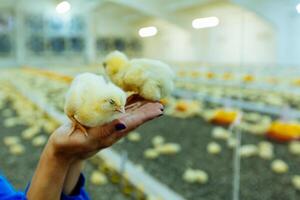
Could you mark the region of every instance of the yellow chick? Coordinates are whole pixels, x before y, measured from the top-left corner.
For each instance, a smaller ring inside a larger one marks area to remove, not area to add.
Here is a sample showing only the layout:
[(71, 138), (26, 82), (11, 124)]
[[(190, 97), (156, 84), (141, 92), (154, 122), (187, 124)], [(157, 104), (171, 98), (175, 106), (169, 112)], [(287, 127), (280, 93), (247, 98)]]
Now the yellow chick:
[(103, 76), (99, 76), (91, 73), (83, 73), (76, 76), (71, 85), (66, 95), (65, 102), (64, 111), (71, 121), (73, 122), (72, 127), (70, 134), (72, 134), (76, 128), (79, 128), (87, 137), (87, 133), (85, 127), (95, 127), (109, 122), (119, 117), (119, 113), (125, 113), (126, 93), (121, 89), (112, 83), (105, 80)]
[(126, 55), (118, 51), (114, 51), (107, 56), (104, 62), (104, 66), (108, 75), (113, 82), (122, 88), (127, 91), (132, 91), (136, 92), (140, 95), (146, 99), (156, 101), (167, 96), (171, 93), (174, 88), (174, 82), (175, 74), (168, 65), (160, 61), (156, 60), (141, 58), (143, 59), (135, 59), (129, 60)]
[(93, 171), (95, 172), (92, 172), (90, 179), (91, 183), (95, 185), (105, 185), (108, 181), (107, 182), (107, 177), (105, 176), (106, 175), (98, 171)]
[(188, 183), (198, 183), (203, 184), (207, 183), (209, 178), (208, 174), (204, 171), (199, 169), (193, 169), (190, 168), (186, 169), (183, 175), (183, 180), (187, 182)]
[[(124, 89), (123, 77), (130, 66), (129, 62), (130, 62), (126, 55), (118, 51), (114, 51), (109, 54), (106, 57), (104, 61), (103, 65), (105, 69), (106, 73), (113, 82)], [(130, 88), (126, 89), (125, 87), (125, 90), (127, 90)]]

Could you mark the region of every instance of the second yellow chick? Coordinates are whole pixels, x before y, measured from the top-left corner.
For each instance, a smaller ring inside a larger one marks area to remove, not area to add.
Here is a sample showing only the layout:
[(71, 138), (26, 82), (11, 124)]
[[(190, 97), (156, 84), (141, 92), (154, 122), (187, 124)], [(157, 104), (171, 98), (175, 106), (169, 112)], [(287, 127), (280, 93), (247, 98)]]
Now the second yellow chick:
[(107, 56), (104, 63), (105, 68), (108, 75), (113, 82), (122, 88), (127, 91), (133, 91), (138, 93), (138, 94), (146, 99), (156, 101), (160, 99), (170, 95), (174, 88), (174, 82), (175, 74), (168, 65), (160, 61), (156, 60), (141, 58), (143, 59), (133, 59), (129, 60), (126, 55), (118, 51), (114, 51)]

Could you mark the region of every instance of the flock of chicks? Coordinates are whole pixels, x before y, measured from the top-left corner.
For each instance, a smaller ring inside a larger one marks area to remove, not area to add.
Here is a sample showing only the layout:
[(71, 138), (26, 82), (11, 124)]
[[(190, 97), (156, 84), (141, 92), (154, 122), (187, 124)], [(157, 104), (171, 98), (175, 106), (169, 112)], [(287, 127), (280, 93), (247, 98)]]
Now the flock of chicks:
[[(165, 111), (172, 115), (185, 118), (202, 113), (204, 118), (210, 119), (212, 113), (218, 113), (218, 110), (213, 112), (210, 110), (204, 111), (200, 102), (181, 100), (177, 100), (170, 98), (163, 98), (169, 95), (173, 88), (174, 75), (167, 65), (158, 61), (143, 59), (136, 59), (130, 60), (123, 54), (119, 52), (114, 52), (105, 59), (104, 65), (107, 76), (100, 76), (90, 73), (84, 73), (77, 76), (73, 81), (66, 97), (65, 112), (74, 123), (74, 129), (79, 128), (85, 133), (85, 127), (90, 127), (97, 126), (110, 121), (118, 117), (121, 113), (125, 111), (126, 100), (128, 96), (126, 92), (134, 92), (146, 99), (154, 101), (158, 101), (162, 98), (161, 102), (170, 107)], [(144, 157), (152, 159), (164, 154), (173, 154), (180, 151), (180, 145), (171, 143), (164, 143), (163, 138), (159, 137), (155, 137), (152, 142), (154, 148), (147, 149), (144, 153)], [(271, 143), (267, 142), (262, 142), (257, 145), (243, 145), (240, 150), (241, 157), (248, 157), (258, 155), (263, 159), (273, 159), (273, 147)], [(208, 181), (208, 175), (203, 171), (199, 169), (187, 169), (183, 175), (184, 180), (191, 183), (204, 183)], [(226, 139), (229, 147), (233, 147), (237, 144), (229, 131), (225, 129), (218, 128), (212, 132), (215, 139)], [(271, 164), (271, 169), (277, 173), (284, 173), (288, 170), (288, 166), (283, 160), (274, 160)], [(223, 150), (217, 142), (212, 142), (207, 145), (207, 153), (218, 154)], [(289, 144), (290, 152), (299, 156), (299, 142), (296, 141)], [(295, 187), (299, 189), (300, 185), (299, 175), (295, 175), (292, 180)], [(128, 139), (137, 142), (140, 138), (139, 134), (130, 134)], [(262, 118), (259, 116), (249, 116), (250, 121), (259, 122)], [(12, 138), (7, 138), (6, 143), (9, 145), (19, 144)], [(98, 181), (104, 179), (99, 174), (95, 174), (94, 178)], [(268, 119), (266, 123), (268, 126), (272, 119)], [(243, 120), (240, 125), (242, 130)], [(28, 133), (37, 132), (33, 130)], [(246, 128), (246, 121), (243, 127)], [(247, 118), (247, 113), (243, 117)], [(14, 122), (9, 123), (14, 124)]]
[[(196, 117), (200, 117), (209, 122), (218, 125), (229, 126), (233, 123), (239, 118), (238, 122), (235, 126), (244, 132), (251, 133), (255, 135), (264, 135), (269, 138), (276, 141), (281, 142), (287, 142), (300, 139), (300, 122), (296, 120), (272, 119), (272, 117), (268, 115), (255, 112), (245, 112), (241, 110), (228, 107), (222, 107), (214, 105), (213, 106), (201, 101), (182, 99), (167, 98), (160, 101), (165, 105), (166, 114), (176, 117), (183, 118)], [(284, 116), (280, 117), (283, 118)]]
[[(236, 113), (230, 110), (229, 114), (224, 111), (219, 109), (215, 110), (211, 110), (203, 111), (202, 108), (203, 107), (199, 102), (183, 100), (177, 100), (170, 98), (165, 98), (160, 101), (167, 106), (166, 112), (172, 116), (183, 117), (183, 118), (195, 115), (199, 113), (203, 112), (203, 117), (210, 121), (221, 121), (230, 123), (232, 122), (231, 118), (236, 118)], [(146, 158), (153, 159), (160, 155), (167, 154), (172, 154), (177, 153), (180, 149), (180, 144), (167, 143), (163, 145), (154, 145), (154, 148), (146, 149), (144, 155)], [(272, 153), (268, 145), (263, 145), (263, 144), (258, 147), (254, 145), (245, 145), (241, 147), (240, 153), (242, 157), (248, 157), (259, 154), (262, 157), (269, 157)], [(256, 129), (259, 127), (257, 122), (265, 122), (264, 118), (261, 118), (258, 114), (245, 114), (244, 117), (247, 120), (253, 121)], [(215, 154), (219, 154), (222, 150), (220, 146), (217, 142), (212, 142), (207, 145), (207, 149), (208, 153)], [(224, 131), (216, 131), (213, 135), (217, 138), (225, 138), (229, 136), (225, 134), (224, 135)], [(129, 135), (128, 139), (133, 140), (140, 140), (140, 135), (136, 133)], [(228, 140), (228, 145), (232, 147), (237, 143), (231, 136)], [(241, 121), (240, 128), (245, 128), (249, 126), (245, 121)], [(189, 182), (194, 182), (193, 179), (189, 180), (186, 177), (183, 179)], [(293, 143), (294, 149), (299, 148), (296, 143)], [(267, 121), (267, 125), (270, 125), (271, 120), (269, 118)], [(153, 145), (155, 140), (159, 141), (159, 137), (153, 139)], [(188, 173), (192, 169), (187, 169)], [(277, 167), (274, 167), (275, 172), (276, 171)], [(106, 67), (109, 65), (105, 62)], [(221, 118), (225, 115), (224, 119)], [(274, 165), (277, 166), (283, 166), (281, 165)], [(267, 130), (264, 127), (263, 130)], [(199, 170), (198, 168), (193, 170)], [(197, 175), (193, 176), (197, 178)], [(75, 79), (73, 83), (77, 80)], [(158, 148), (156, 147), (161, 146)], [(266, 125), (263, 126), (266, 127)]]
[(136, 93), (147, 100), (153, 101), (157, 101), (169, 95), (174, 88), (174, 82), (175, 75), (168, 65), (160, 61), (148, 59), (135, 59), (129, 60), (126, 55), (118, 51), (110, 53), (105, 59), (103, 65), (104, 65), (107, 77), (90, 73), (85, 73), (77, 75), (73, 81), (66, 95), (64, 111), (73, 123), (73, 128), (70, 133), (70, 134), (78, 127), (86, 136), (87, 134), (85, 127), (95, 127), (106, 123), (118, 118), (120, 114), (125, 113), (125, 109), (127, 96), (126, 92), (132, 92)]
[[(222, 78), (221, 79), (215, 78), (221, 74), (213, 73), (207, 73), (207, 75), (199, 77), (199, 73), (195, 73), (198, 71), (189, 70), (184, 71), (179, 71), (178, 76), (182, 78), (177, 79), (176, 86), (179, 88), (190, 90), (204, 94), (211, 97), (220, 98), (228, 98), (254, 102), (258, 104), (278, 107), (287, 106), (298, 109), (300, 104), (299, 97), (299, 88), (291, 86), (287, 85), (283, 83), (275, 82), (281, 86), (285, 89), (278, 90), (274, 90), (274, 86), (257, 80), (251, 76), (245, 76), (244, 79), (252, 81), (241, 81)], [(285, 78), (281, 80), (286, 80), (286, 76)]]
[[(245, 144), (241, 145), (238, 152), (241, 158), (246, 158), (256, 156), (260, 157), (262, 159), (271, 161), (270, 168), (274, 173), (279, 174), (283, 174), (288, 172), (289, 168), (288, 164), (284, 161), (280, 159), (276, 158), (274, 145), (268, 141), (260, 141), (257, 145), (253, 144)], [(235, 148), (238, 142), (234, 136), (233, 132), (230, 131), (222, 127), (215, 127), (212, 132), (212, 138), (218, 140), (223, 140), (227, 142), (228, 148)], [(296, 156), (300, 156), (300, 141), (293, 141), (289, 143), (288, 147), (290, 154)], [(220, 154), (222, 149), (218, 142), (210, 142), (207, 146), (208, 153), (215, 155)], [(300, 190), (300, 182), (299, 175), (293, 175), (291, 178), (291, 183), (295, 188), (296, 190)]]
[[(216, 140), (208, 143), (207, 146), (207, 152), (212, 155), (219, 155), (223, 149), (217, 140), (222, 140), (226, 142), (228, 148), (235, 148), (238, 142), (232, 131), (224, 127), (225, 126), (229, 126), (237, 121), (239, 114), (241, 117), (238, 123), (235, 124), (235, 129), (245, 132), (251, 133), (258, 136), (265, 136), (270, 138), (269, 131), (274, 129), (273, 124), (278, 122), (272, 122), (271, 116), (266, 116), (256, 113), (248, 113), (236, 110), (220, 108), (208, 109), (203, 109), (203, 103), (191, 100), (181, 100), (177, 101), (169, 98), (163, 101), (166, 107), (166, 112), (174, 116), (183, 118), (199, 116), (210, 122), (223, 126), (223, 127), (216, 126), (212, 132), (212, 138)], [(274, 147), (272, 143), (268, 141), (262, 141), (257, 144), (245, 144), (240, 146), (239, 153), (242, 158), (257, 156), (263, 159), (271, 161), (270, 168), (273, 172), (279, 174), (286, 173), (289, 168), (287, 163), (280, 159), (275, 159)], [(208, 176), (206, 172), (200, 169), (187, 169), (183, 176), (184, 180), (191, 183), (206, 183), (208, 180)], [(300, 142), (296, 140), (292, 141), (293, 137), (288, 140), (283, 140), (273, 135), (275, 140), (282, 142), (288, 142), (288, 148), (291, 155), (300, 156)], [(294, 175), (291, 181), (295, 188), (299, 190), (299, 185), (298, 183), (299, 175)], [(281, 134), (292, 135), (286, 131), (291, 128), (288, 127), (281, 130)], [(295, 132), (295, 130), (291, 130), (291, 132)], [(198, 173), (202, 175), (197, 175)]]
[[(224, 81), (228, 83), (232, 81), (240, 84), (241, 83), (249, 84), (256, 83), (260, 83), (272, 86), (276, 84), (279, 84), (287, 86), (294, 86), (296, 87), (300, 85), (300, 81), (299, 78), (295, 78), (295, 73), (285, 74), (278, 74), (275, 76), (268, 73), (245, 73), (246, 69), (243, 70), (243, 72), (233, 71), (232, 68), (225, 69), (225, 71), (218, 69), (217, 70), (210, 67), (200, 66), (202, 67), (196, 69), (191, 67), (179, 68), (177, 72), (178, 76), (182, 78), (196, 78), (202, 80), (211, 80)], [(289, 79), (285, 79), (286, 75), (290, 77)]]
[[(9, 84), (5, 82), (1, 82), (0, 95), (0, 109), (3, 109), (2, 113), (1, 113), (4, 118), (3, 123), (4, 127), (8, 128), (19, 125), (28, 127), (22, 131), (20, 136), (18, 135), (12, 135), (4, 137), (3, 142), (8, 148), (9, 152), (13, 155), (21, 155), (26, 151), (25, 147), (22, 143), (22, 140), (31, 140), (32, 145), (36, 147), (44, 145), (47, 141), (47, 137), (45, 135), (39, 134), (43, 131), (48, 133), (52, 133), (57, 127), (58, 123), (50, 119), (44, 112), (39, 109), (31, 102), (23, 96), (15, 92), (13, 87)], [(12, 109), (3, 107), (9, 102)]]

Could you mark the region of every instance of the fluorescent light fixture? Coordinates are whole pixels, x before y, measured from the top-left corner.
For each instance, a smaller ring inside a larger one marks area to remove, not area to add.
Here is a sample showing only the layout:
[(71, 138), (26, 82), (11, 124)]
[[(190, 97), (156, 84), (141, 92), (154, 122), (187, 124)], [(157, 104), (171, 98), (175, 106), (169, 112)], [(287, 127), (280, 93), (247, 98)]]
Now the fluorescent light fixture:
[(205, 18), (198, 18), (193, 20), (192, 23), (193, 28), (198, 29), (205, 28), (214, 27), (219, 25), (219, 19), (216, 17), (207, 17)]
[(71, 7), (70, 3), (67, 1), (63, 1), (59, 3), (56, 7), (56, 12), (60, 14), (64, 14), (70, 11)]
[(296, 7), (297, 12), (300, 14), (300, 2)]
[(158, 31), (156, 27), (152, 26), (148, 26), (150, 27), (144, 27), (139, 30), (139, 33), (140, 37), (150, 37), (156, 35)]

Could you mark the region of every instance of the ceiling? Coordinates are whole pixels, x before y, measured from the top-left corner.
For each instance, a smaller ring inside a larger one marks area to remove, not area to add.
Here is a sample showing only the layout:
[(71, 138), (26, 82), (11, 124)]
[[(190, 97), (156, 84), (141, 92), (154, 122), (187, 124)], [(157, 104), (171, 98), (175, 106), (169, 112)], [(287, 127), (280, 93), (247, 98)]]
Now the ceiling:
[[(122, 22), (130, 24), (138, 23), (143, 20), (146, 20), (150, 18), (157, 18), (165, 20), (176, 25), (182, 26), (183, 23), (182, 18), (184, 14), (189, 12), (189, 9), (205, 7), (207, 5), (223, 3), (231, 3), (236, 4), (251, 10), (270, 21), (272, 21), (275, 14), (279, 15), (285, 12), (295, 12), (295, 6), (300, 0), (67, 0), (71, 3), (73, 12), (89, 14), (96, 14), (96, 18), (100, 17), (104, 18), (111, 17)], [(16, 6), (22, 9), (24, 8), (31, 11), (51, 10), (51, 11), (55, 10), (55, 6), (62, 0), (0, 0), (0, 7), (10, 7), (15, 8)]]

